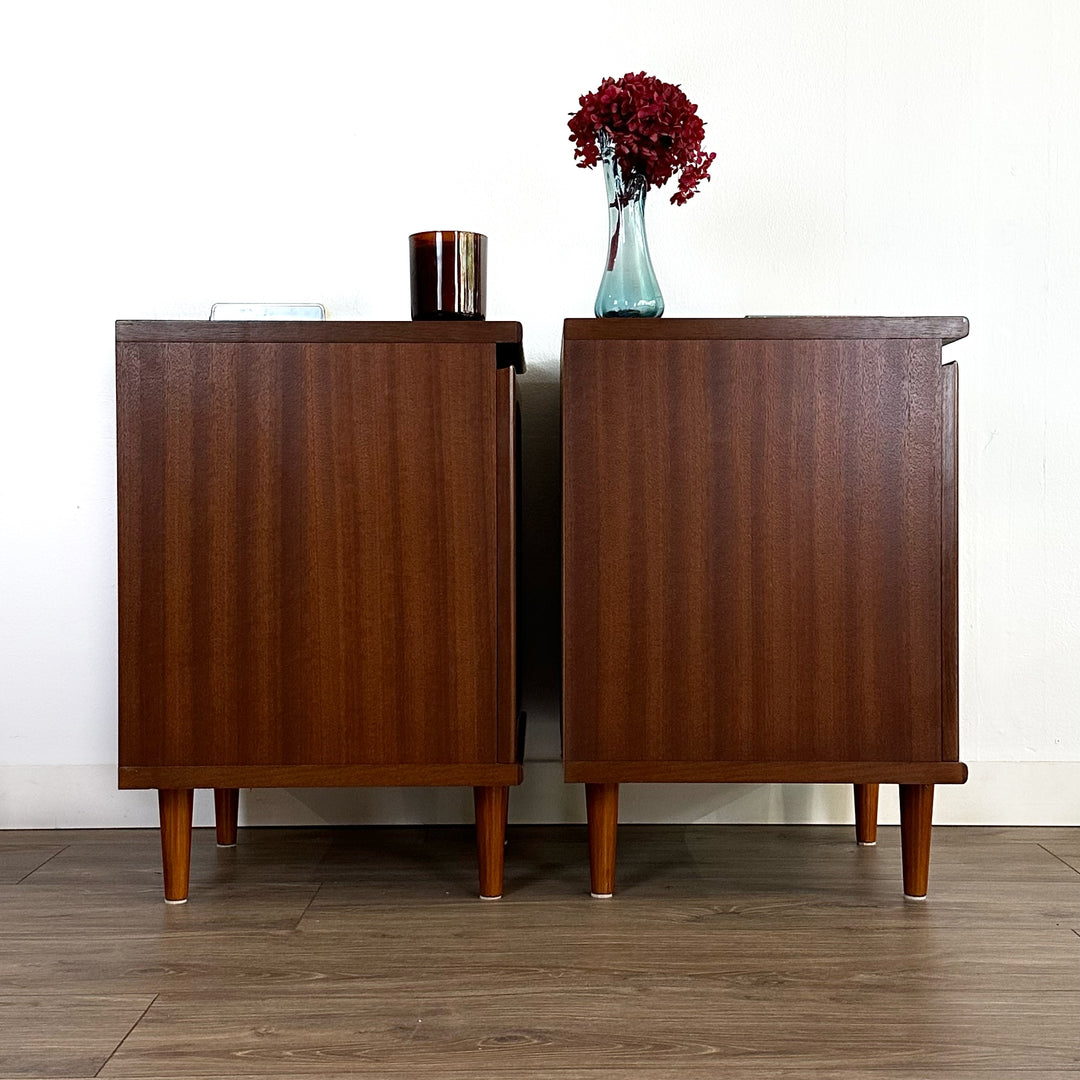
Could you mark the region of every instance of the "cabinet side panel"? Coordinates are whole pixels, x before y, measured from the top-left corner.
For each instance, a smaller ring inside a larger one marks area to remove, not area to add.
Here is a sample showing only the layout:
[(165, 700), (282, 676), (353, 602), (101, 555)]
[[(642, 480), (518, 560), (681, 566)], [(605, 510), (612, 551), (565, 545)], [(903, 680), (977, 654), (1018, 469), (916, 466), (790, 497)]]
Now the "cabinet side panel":
[(493, 347), (474, 345), (286, 343), (124, 345), (120, 365), (121, 765), (320, 765), (487, 761), (495, 756), (495, 372)]
[(956, 762), (959, 758), (959, 667), (958, 542), (958, 366), (954, 363), (943, 365), (942, 500), (942, 759)]
[(515, 377), (512, 369), (504, 368), (497, 371), (496, 412), (496, 429), (498, 564), (498, 710), (497, 761), (510, 764), (518, 759), (517, 719), (518, 707), (517, 648), (518, 571), (517, 559), (520, 497), (520, 437)]
[(941, 389), (937, 344), (915, 341), (758, 341), (566, 342), (564, 357), (564, 734), (567, 760), (694, 760), (871, 761), (937, 760), (940, 755)]

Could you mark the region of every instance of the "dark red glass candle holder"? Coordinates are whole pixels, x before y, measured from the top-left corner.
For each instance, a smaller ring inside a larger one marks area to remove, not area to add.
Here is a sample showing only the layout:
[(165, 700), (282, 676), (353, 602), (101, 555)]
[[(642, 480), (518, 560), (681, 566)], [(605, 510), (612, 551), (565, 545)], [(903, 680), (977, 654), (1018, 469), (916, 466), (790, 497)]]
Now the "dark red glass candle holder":
[(486, 260), (487, 238), (482, 234), (464, 231), (432, 231), (410, 235), (411, 309), (413, 320), (439, 320), (443, 319), (484, 320), (486, 315)]

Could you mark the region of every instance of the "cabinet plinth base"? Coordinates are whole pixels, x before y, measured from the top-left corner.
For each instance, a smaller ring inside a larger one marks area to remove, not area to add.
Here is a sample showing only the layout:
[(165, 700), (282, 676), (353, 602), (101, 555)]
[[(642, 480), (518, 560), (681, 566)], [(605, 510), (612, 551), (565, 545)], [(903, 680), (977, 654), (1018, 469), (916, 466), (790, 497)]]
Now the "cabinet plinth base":
[(869, 785), (886, 783), (905, 784), (961, 784), (967, 782), (968, 770), (966, 764), (956, 761), (906, 762), (884, 761), (849, 762), (825, 761), (676, 761), (616, 760), (606, 761), (566, 760), (564, 766), (564, 780), (569, 783), (593, 784), (642, 782), (653, 783), (835, 783)]
[(516, 763), (466, 763), (455, 764), (356, 765), (212, 765), (121, 765), (118, 770), (118, 787), (123, 790), (155, 788), (204, 788), (223, 789), (238, 788), (337, 787), (512, 786), (522, 783), (523, 767)]

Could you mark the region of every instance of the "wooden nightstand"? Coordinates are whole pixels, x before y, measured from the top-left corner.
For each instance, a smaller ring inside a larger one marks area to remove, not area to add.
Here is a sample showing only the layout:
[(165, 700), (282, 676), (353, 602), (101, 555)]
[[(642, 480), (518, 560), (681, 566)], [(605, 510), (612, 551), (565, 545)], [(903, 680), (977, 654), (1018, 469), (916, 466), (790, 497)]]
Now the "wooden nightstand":
[(859, 839), (873, 842), (878, 783), (900, 784), (905, 894), (926, 895), (933, 785), (966, 780), (958, 748), (956, 367), (940, 363), (942, 345), (967, 335), (963, 318), (755, 318), (706, 320), (567, 320), (562, 359), (563, 491), (563, 708), (565, 779), (587, 784), (593, 893), (608, 896), (613, 891), (618, 784), (637, 781), (842, 782), (856, 784)]
[(119, 787), (159, 789), (166, 899), (187, 898), (193, 787), (215, 788), (219, 842), (235, 842), (238, 788), (267, 786), (466, 785), (475, 787), (481, 896), (501, 894), (507, 787), (521, 781), (515, 633), (518, 428), (514, 371), (523, 370), (520, 325), (515, 323), (119, 322), (116, 327), (119, 526)]

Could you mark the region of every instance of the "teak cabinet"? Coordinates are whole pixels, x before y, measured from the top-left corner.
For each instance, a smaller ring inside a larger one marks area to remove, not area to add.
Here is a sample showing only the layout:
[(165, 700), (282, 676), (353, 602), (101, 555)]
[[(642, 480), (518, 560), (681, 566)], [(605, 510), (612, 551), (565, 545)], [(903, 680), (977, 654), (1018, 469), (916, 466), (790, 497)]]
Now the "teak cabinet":
[(926, 894), (933, 785), (964, 782), (967, 768), (958, 760), (956, 366), (941, 364), (942, 345), (967, 335), (966, 319), (753, 318), (706, 320), (567, 320), (562, 357), (563, 507), (563, 708), (565, 780), (586, 783), (594, 895), (613, 890), (618, 784), (631, 781), (840, 782), (855, 784), (858, 839), (873, 843), (878, 783), (900, 784), (905, 894)]
[(517, 323), (189, 322), (117, 322), (117, 404), (119, 621), (119, 786), (159, 789), (166, 899), (184, 900), (188, 889), (192, 788), (215, 788), (219, 843), (235, 843), (238, 788), (266, 786), (467, 785), (475, 788), (481, 896), (501, 894), (507, 787), (521, 782), (515, 631), (518, 462), (515, 370), (522, 370), (521, 329)]

